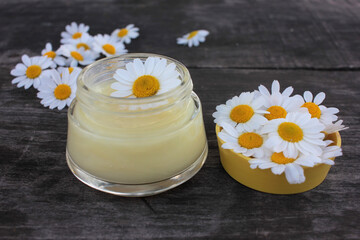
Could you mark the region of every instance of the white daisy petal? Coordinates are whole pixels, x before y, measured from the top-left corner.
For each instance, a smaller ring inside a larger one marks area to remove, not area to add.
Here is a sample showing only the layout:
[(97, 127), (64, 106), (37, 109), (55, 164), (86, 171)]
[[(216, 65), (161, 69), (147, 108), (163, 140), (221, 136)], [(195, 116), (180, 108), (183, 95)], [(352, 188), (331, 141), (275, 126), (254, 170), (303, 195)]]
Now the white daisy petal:
[(271, 170), (275, 175), (279, 175), (283, 173), (284, 172), (286, 167), (284, 166), (286, 165), (280, 164), (282, 165), (278, 165), (271, 168)]
[(325, 94), (324, 92), (321, 92), (317, 94), (314, 99), (314, 103), (317, 105), (320, 105), (323, 101), (324, 100), (326, 95)]
[(302, 182), (301, 180), (305, 177), (304, 176), (303, 169), (297, 165), (295, 164), (287, 164), (285, 170), (285, 174), (287, 181), (291, 184), (298, 184)]
[(32, 61), (31, 60), (27, 55), (23, 55), (22, 58), (22, 60), (26, 67), (30, 67), (28, 66), (32, 65)]
[(304, 94), (304, 98), (306, 102), (312, 102), (313, 98), (313, 96), (311, 92), (309, 91), (305, 91)]

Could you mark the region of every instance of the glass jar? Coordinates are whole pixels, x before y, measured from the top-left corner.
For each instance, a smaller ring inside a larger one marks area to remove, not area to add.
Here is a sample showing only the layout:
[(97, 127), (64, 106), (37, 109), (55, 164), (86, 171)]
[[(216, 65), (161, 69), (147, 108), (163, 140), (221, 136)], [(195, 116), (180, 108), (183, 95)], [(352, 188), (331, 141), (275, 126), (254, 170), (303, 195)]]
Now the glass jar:
[[(102, 191), (123, 196), (144, 196), (156, 194), (172, 188), (188, 180), (198, 172), (204, 163), (207, 156), (208, 149), (203, 120), (200, 100), (192, 90), (193, 86), (189, 72), (183, 64), (173, 59), (163, 56), (152, 54), (139, 53), (137, 54), (128, 54), (102, 59), (84, 68), (78, 77), (76, 97), (68, 110), (68, 132), (66, 156), (69, 167), (77, 178), (89, 186)], [(113, 90), (109, 86), (116, 81), (113, 76), (117, 69), (124, 69), (126, 64), (138, 58), (144, 62), (149, 57), (159, 57), (167, 60), (167, 63), (175, 63), (176, 69), (180, 74), (181, 84), (167, 92), (149, 97), (141, 98), (121, 98), (109, 96)]]

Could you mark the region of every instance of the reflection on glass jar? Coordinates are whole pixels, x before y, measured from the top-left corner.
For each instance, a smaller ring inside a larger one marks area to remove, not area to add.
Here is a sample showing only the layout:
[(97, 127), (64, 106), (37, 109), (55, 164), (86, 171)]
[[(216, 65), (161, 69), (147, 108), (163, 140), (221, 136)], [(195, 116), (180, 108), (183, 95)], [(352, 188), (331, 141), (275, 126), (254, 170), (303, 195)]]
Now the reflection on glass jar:
[[(196, 174), (203, 164), (206, 158), (208, 150), (201, 108), (200, 100), (192, 90), (193, 86), (190, 75), (186, 67), (178, 61), (162, 56), (151, 54), (127, 54), (121, 56), (103, 59), (90, 65), (83, 70), (78, 79), (78, 86), (76, 98), (69, 109), (68, 120), (67, 160), (70, 168), (79, 179), (88, 185), (102, 191), (125, 196), (141, 196), (152, 195), (174, 187), (184, 182)], [(176, 64), (176, 69), (180, 74), (181, 84), (167, 92), (149, 97), (141, 98), (119, 98), (109, 96), (114, 90), (109, 86), (116, 81), (113, 76), (117, 69), (124, 68), (126, 64), (138, 58), (144, 62), (147, 57), (156, 57), (165, 58), (167, 62)]]

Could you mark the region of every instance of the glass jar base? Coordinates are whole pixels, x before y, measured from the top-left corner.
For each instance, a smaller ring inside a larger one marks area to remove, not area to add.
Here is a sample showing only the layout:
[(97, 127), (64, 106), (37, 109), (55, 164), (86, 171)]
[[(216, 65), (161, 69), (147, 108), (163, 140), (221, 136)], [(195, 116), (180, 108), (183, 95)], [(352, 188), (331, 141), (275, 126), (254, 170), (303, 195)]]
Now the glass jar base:
[(75, 164), (67, 150), (66, 151), (66, 155), (67, 163), (69, 167), (72, 172), (80, 181), (89, 186), (100, 191), (120, 196), (131, 197), (141, 197), (155, 195), (173, 188), (185, 182), (191, 178), (200, 170), (204, 163), (207, 157), (208, 151), (208, 145), (206, 144), (202, 153), (198, 159), (191, 165), (186, 169), (177, 175), (170, 178), (155, 182), (142, 184), (126, 184), (110, 182), (102, 180), (88, 173)]

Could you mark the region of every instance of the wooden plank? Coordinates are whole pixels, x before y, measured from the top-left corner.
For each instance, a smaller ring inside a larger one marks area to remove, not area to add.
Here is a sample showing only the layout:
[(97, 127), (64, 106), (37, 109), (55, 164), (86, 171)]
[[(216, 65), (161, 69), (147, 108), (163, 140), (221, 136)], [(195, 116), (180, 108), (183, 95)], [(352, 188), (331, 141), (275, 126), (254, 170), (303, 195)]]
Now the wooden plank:
[[(358, 187), (360, 183), (358, 175), (360, 152), (358, 146), (360, 106), (360, 77), (357, 71), (315, 71), (293, 70), (284, 71), (272, 70), (206, 69), (190, 69), (196, 90), (203, 103), (205, 124), (210, 147), (208, 159), (202, 170), (193, 178), (186, 183), (174, 189), (159, 195), (145, 198), (122, 198), (99, 192), (84, 185), (72, 175), (65, 162), (66, 130), (67, 126), (66, 111), (54, 111), (42, 107), (37, 99), (35, 90), (16, 89), (10, 82), (9, 69), (2, 67), (0, 71), (1, 86), (0, 105), (0, 149), (1, 155), (0, 174), (0, 239), (193, 239), (359, 239), (360, 205)], [(305, 90), (327, 92), (326, 106), (338, 106), (341, 111), (340, 116), (351, 129), (342, 133), (344, 156), (337, 159), (326, 180), (319, 187), (306, 193), (288, 196), (280, 196), (261, 193), (242, 186), (227, 175), (220, 165), (212, 116), (215, 106), (224, 102), (229, 98), (243, 91), (251, 91), (261, 83), (269, 87), (272, 79), (279, 79), (283, 87), (292, 85), (300, 95)]]
[[(345, 69), (360, 69), (360, 63), (360, 23), (359, 19), (360, 5), (358, 1), (342, 1), (324, 0), (302, 1), (293, 0), (287, 1), (276, 0), (272, 1), (219, 0), (181, 1), (135, 1), (103, 1), (99, 0), (85, 1), (78, 0), (38, 1), (11, 0), (2, 2), (0, 6), (0, 30), (3, 36), (0, 40), (0, 65), (12, 66), (19, 61), (19, 57), (23, 54), (37, 55), (48, 41), (58, 46), (60, 39), (60, 34), (71, 21), (83, 22), (91, 26), (90, 34), (109, 33), (118, 27), (133, 23), (140, 27), (140, 38), (128, 47), (130, 52), (153, 52), (173, 57), (183, 62), (188, 66), (196, 67), (269, 68), (285, 68), (326, 69), (330, 68)], [(188, 32), (200, 28), (208, 29), (211, 33), (207, 41), (201, 47), (193, 49), (176, 45), (176, 38)]]

